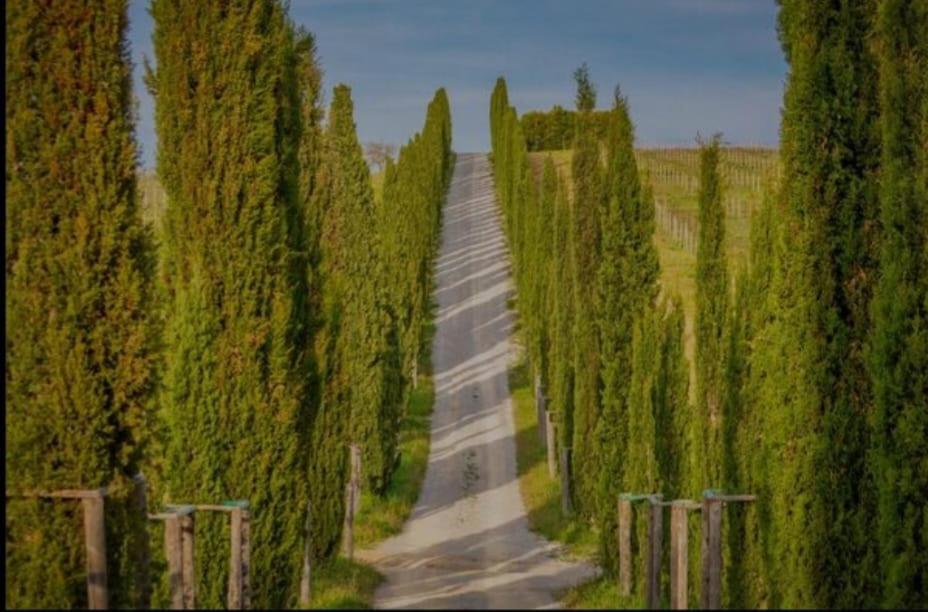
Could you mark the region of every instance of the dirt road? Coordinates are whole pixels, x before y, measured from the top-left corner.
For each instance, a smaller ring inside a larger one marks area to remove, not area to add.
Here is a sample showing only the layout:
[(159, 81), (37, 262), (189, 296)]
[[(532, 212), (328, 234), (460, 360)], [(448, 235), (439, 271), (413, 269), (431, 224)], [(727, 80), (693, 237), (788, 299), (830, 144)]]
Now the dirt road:
[(511, 357), (512, 314), (506, 307), (512, 289), (508, 256), (487, 158), (482, 154), (459, 154), (445, 208), (441, 251), (437, 266), (436, 300), (439, 305), (433, 355), (436, 391), (428, 469), (420, 498), (402, 534), (358, 555), (386, 575), (386, 582), (377, 590), (375, 605), (379, 608), (531, 608), (556, 607), (554, 592), (593, 576), (593, 567), (556, 559), (556, 547), (529, 530), (517, 480), (513, 418), (506, 373)]

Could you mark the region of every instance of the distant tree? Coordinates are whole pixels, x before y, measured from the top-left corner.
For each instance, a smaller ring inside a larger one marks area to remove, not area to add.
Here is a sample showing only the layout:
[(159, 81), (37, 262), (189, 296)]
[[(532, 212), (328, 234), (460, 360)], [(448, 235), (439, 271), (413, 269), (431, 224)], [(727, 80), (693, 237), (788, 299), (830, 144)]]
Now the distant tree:
[(582, 112), (595, 110), (596, 102), (596, 96), (597, 94), (595, 85), (591, 82), (589, 69), (585, 61), (581, 66), (574, 71), (573, 76), (576, 83), (576, 96), (575, 98), (577, 110)]
[(373, 141), (366, 144), (364, 150), (365, 157), (368, 163), (373, 166), (379, 171), (383, 170), (388, 160), (394, 159), (396, 152), (396, 146), (392, 144), (381, 141)]
[[(155, 427), (153, 393), (156, 382), (157, 315), (153, 297), (154, 258), (151, 243), (141, 220), (136, 181), (137, 146), (133, 137), (131, 71), (126, 32), (128, 24), (125, 0), (108, 0), (90, 3), (74, 0), (46, 3), (17, 0), (6, 4), (7, 38), (5, 70), (6, 170), (6, 451), (5, 474), (7, 491), (110, 488), (106, 503), (109, 603), (112, 607), (147, 607), (146, 518), (131, 502), (133, 480), (148, 457)], [(67, 608), (87, 606), (80, 504), (72, 501), (6, 499), (6, 605), (15, 608)]]

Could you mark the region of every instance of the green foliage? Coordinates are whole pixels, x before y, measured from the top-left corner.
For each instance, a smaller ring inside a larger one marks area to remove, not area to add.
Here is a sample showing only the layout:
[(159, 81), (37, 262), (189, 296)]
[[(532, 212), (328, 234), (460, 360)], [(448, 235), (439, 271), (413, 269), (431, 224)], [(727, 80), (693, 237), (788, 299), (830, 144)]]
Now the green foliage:
[(881, 273), (872, 303), (873, 327), (869, 349), (869, 367), (873, 382), (872, 450), (870, 461), (877, 492), (876, 533), (880, 548), (880, 604), (888, 608), (910, 608), (924, 605), (928, 583), (928, 428), (928, 254), (925, 230), (928, 225), (928, 2), (883, 1), (878, 18), (882, 151), (882, 174), (880, 188), (880, 217), (883, 231), (880, 258)]
[[(632, 443), (628, 430), (629, 386), (631, 377), (632, 331), (636, 321), (648, 307), (653, 307), (658, 287), (659, 264), (653, 243), (654, 223), (653, 199), (649, 189), (642, 186), (634, 153), (634, 136), (626, 99), (616, 94), (607, 141), (608, 162), (603, 180), (607, 205), (601, 213), (601, 251), (594, 281), (593, 314), (599, 345), (602, 383), (601, 394), (601, 416), (597, 422), (593, 448), (598, 460), (597, 521), (603, 534), (603, 561), (607, 567), (614, 568), (616, 559), (615, 540), (611, 535), (615, 529), (615, 500), (622, 491), (637, 490), (632, 485), (640, 467), (630, 460), (628, 444)], [(655, 368), (647, 371), (646, 376), (657, 375)], [(653, 447), (653, 440), (640, 442)], [(625, 475), (626, 465), (634, 472)], [(653, 334), (655, 346), (659, 342)]]
[[(156, 379), (156, 336), (151, 239), (143, 225), (137, 204), (136, 153), (132, 122), (131, 68), (126, 39), (126, 3), (122, 0), (86, 4), (67, 0), (46, 5), (23, 1), (8, 2), (5, 93), (6, 147), (6, 491), (71, 489), (111, 487), (106, 504), (110, 606), (147, 606), (145, 518), (130, 502), (133, 476), (138, 473), (149, 452), (154, 429), (152, 397)], [(6, 606), (49, 609), (87, 605), (81, 504), (73, 500), (8, 499), (6, 509)]]
[(784, 103), (781, 150), (784, 167), (781, 220), (774, 251), (766, 317), (752, 341), (751, 378), (761, 439), (751, 480), (754, 490), (768, 500), (758, 529), (765, 549), (763, 560), (750, 563), (767, 569), (757, 574), (768, 583), (751, 589), (764, 594), (767, 606), (866, 606), (875, 604), (875, 541), (871, 534), (874, 497), (871, 475), (866, 465), (870, 390), (863, 350), (869, 333), (869, 300), (876, 275), (876, 174), (879, 163), (877, 77), (869, 40), (874, 32), (875, 2), (833, 5), (805, 0), (783, 0), (779, 23), (780, 35), (790, 68)]
[(701, 171), (699, 197), (699, 228), (696, 267), (696, 312), (695, 335), (696, 391), (696, 417), (690, 425), (696, 428), (692, 433), (692, 438), (699, 445), (691, 450), (692, 456), (702, 458), (702, 465), (696, 464), (693, 471), (687, 475), (687, 495), (699, 495), (705, 488), (719, 488), (722, 484), (722, 435), (725, 420), (723, 391), (725, 322), (728, 315), (728, 277), (725, 253), (725, 213), (722, 202), (722, 190), (719, 166), (719, 136), (715, 136), (701, 148)]
[(596, 88), (590, 78), (589, 68), (585, 62), (574, 71), (573, 75), (576, 85), (576, 94), (575, 99), (577, 111), (584, 112), (592, 111), (596, 105)]
[[(549, 175), (554, 175), (555, 206), (553, 224), (553, 255), (549, 272), (553, 280), (549, 283), (551, 322), (550, 352), (547, 360), (550, 365), (547, 383), (551, 408), (554, 412), (558, 436), (558, 447), (570, 447), (573, 433), (573, 391), (574, 381), (573, 358), (573, 316), (574, 293), (573, 270), (571, 264), (573, 244), (570, 238), (570, 228), (572, 224), (572, 210), (565, 184), (557, 173), (549, 156), (546, 162), (546, 169)], [(552, 188), (549, 178), (548, 188)]]
[[(252, 505), (252, 538), (251, 579), (254, 605), (276, 607), (294, 604), (303, 546), (303, 529), (307, 495), (306, 463), (313, 409), (311, 390), (312, 367), (307, 348), (309, 331), (306, 244), (302, 239), (304, 222), (298, 187), (301, 111), (297, 69), (305, 59), (297, 51), (297, 38), (281, 4), (274, 2), (206, 2), (187, 4), (157, 0), (151, 6), (157, 67), (147, 78), (155, 98), (155, 117), (159, 138), (158, 171), (168, 199), (164, 231), (164, 284), (168, 295), (164, 405), (167, 431), (161, 499), (168, 502), (213, 503), (225, 499), (247, 499)], [(198, 521), (198, 601), (217, 607), (225, 600), (228, 544), (218, 521)]]
[(397, 162), (387, 165), (381, 205), (374, 204), (369, 174), (356, 134), (349, 88), (343, 85), (335, 87), (313, 203), (318, 209), (319, 226), (311, 232), (319, 238), (320, 263), (317, 283), (321, 289), (321, 329), (315, 343), (322, 381), (320, 413), (314, 432), (312, 472), (314, 513), (318, 507), (326, 526), (317, 555), (329, 554), (337, 543), (343, 514), (342, 492), (347, 444), (353, 441), (361, 444), (364, 490), (373, 495), (389, 494), (391, 478), (400, 461), (398, 441), (408, 396), (408, 381), (415, 378), (425, 340), (422, 331), (428, 319), (432, 261), (437, 247), (441, 202), (450, 176), (450, 107), (444, 90), (439, 90), (429, 106), (424, 129), (401, 149)]
[[(565, 109), (556, 104), (552, 109), (546, 112), (538, 111), (530, 111), (523, 114), (520, 118), (528, 152), (541, 151), (562, 150), (571, 148), (574, 140), (577, 112)], [(591, 111), (591, 121), (595, 134), (601, 139), (606, 139), (611, 119), (611, 111)]]

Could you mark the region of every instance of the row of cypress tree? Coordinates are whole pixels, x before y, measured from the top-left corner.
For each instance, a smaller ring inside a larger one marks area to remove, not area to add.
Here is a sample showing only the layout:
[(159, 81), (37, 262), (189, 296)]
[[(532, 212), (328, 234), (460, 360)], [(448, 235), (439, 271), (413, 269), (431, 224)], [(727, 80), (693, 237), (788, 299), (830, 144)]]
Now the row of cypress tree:
[(524, 322), (527, 354), (555, 416), (558, 448), (571, 449), (570, 479), (573, 505), (581, 515), (601, 527), (602, 561), (609, 570), (616, 570), (615, 529), (615, 503), (620, 492), (666, 490), (679, 480), (682, 441), (671, 432), (681, 431), (688, 392), (688, 368), (683, 351), (683, 312), (679, 298), (658, 299), (659, 262), (653, 240), (654, 204), (650, 186), (639, 178), (627, 100), (616, 89), (605, 138), (600, 138), (594, 113), (596, 93), (585, 67), (578, 70), (577, 123), (570, 185), (556, 170), (551, 157), (546, 158), (539, 186), (533, 178), (521, 125), (509, 101), (504, 79), (498, 79), (491, 101), (491, 125), (495, 179), (512, 249), (519, 310)]
[[(429, 106), (424, 126), (391, 165), (382, 201), (376, 201), (356, 133), (349, 87), (337, 85), (326, 118), (322, 108), (322, 76), (312, 35), (293, 24), (279, 0), (183, 2), (152, 0), (156, 68), (147, 67), (146, 82), (155, 100), (158, 174), (168, 201), (158, 245), (139, 215), (125, 0), (114, 0), (89, 7), (80, 2), (10, 3), (7, 96), (7, 483), (10, 490), (109, 487), (106, 518), (111, 606), (144, 606), (162, 595), (144, 513), (132, 505), (133, 476), (141, 471), (149, 482), (149, 505), (249, 500), (252, 510), (251, 602), (258, 607), (294, 606), (306, 536), (318, 561), (335, 553), (341, 532), (348, 444), (361, 444), (366, 489), (382, 493), (396, 464), (399, 427), (429, 315), (430, 273), (443, 195), (450, 176), (450, 106), (442, 89)], [(6, 588), (11, 607), (70, 607), (85, 602), (80, 507), (64, 502), (13, 500), (7, 504)], [(203, 515), (197, 520), (197, 603), (220, 608), (225, 600), (228, 539), (224, 521)], [(305, 533), (306, 509), (312, 503), (312, 532)]]
[[(752, 607), (917, 607), (925, 601), (928, 569), (925, 541), (928, 500), (928, 272), (928, 3), (896, 1), (825, 4), (808, 0), (781, 1), (779, 32), (790, 67), (785, 96), (782, 130), (783, 177), (753, 219), (749, 265), (732, 273), (726, 258), (718, 136), (703, 143), (701, 152), (693, 382), (683, 352), (684, 315), (675, 297), (658, 298), (658, 268), (653, 243), (653, 202), (635, 167), (626, 102), (616, 94), (608, 136), (601, 140), (583, 117), (592, 108), (587, 71), (580, 70), (571, 186), (568, 190), (548, 159), (538, 185), (532, 181), (522, 129), (500, 78), (490, 103), (495, 176), (509, 236), (529, 357), (541, 379), (559, 428), (558, 444), (572, 449), (571, 479), (574, 507), (600, 528), (604, 567), (614, 572), (615, 499), (620, 492), (661, 492), (667, 497), (698, 498), (707, 487), (758, 494), (758, 504), (727, 509), (725, 544), (725, 604)], [(690, 556), (694, 579), (700, 549), (694, 545)]]

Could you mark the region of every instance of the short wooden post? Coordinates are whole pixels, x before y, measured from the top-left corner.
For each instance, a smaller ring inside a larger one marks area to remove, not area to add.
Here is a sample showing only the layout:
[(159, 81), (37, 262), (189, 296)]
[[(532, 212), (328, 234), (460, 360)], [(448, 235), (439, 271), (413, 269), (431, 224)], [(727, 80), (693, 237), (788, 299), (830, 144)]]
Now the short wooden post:
[(661, 495), (657, 494), (649, 496), (649, 538), (647, 554), (646, 581), (646, 606), (650, 609), (657, 609), (660, 605), (660, 585), (663, 532), (663, 503)]
[(300, 605), (304, 608), (308, 608), (311, 601), (311, 560), (312, 550), (311, 529), (312, 525), (311, 516), (312, 504), (309, 500), (307, 504), (305, 524), (303, 563), (300, 587)]
[(618, 541), (619, 573), (619, 591), (621, 595), (628, 596), (631, 591), (631, 533), (632, 511), (631, 501), (624, 497), (620, 497), (618, 504), (618, 531), (617, 535)]
[(550, 478), (555, 478), (557, 469), (556, 464), (555, 428), (552, 417), (550, 410), (545, 410), (546, 455), (549, 474)]
[(700, 510), (701, 504), (687, 500), (674, 500), (671, 505), (671, 552), (670, 567), (671, 609), (688, 609), (688, 604), (688, 511), (693, 510)]
[(355, 512), (358, 505), (358, 491), (359, 487), (356, 484), (356, 477), (359, 477), (360, 471), (360, 449), (356, 444), (352, 444), (350, 448), (351, 458), (351, 471), (349, 481), (346, 486), (345, 515), (343, 529), (343, 554), (349, 559), (353, 559), (354, 540), (353, 535)]
[(241, 567), (242, 603), (243, 609), (250, 609), (251, 605), (250, 572), (250, 512), (247, 505), (241, 510)]
[(702, 505), (702, 536), (701, 555), (702, 559), (701, 578), (700, 607), (704, 609), (719, 609), (721, 605), (721, 571), (722, 567), (721, 544), (721, 534), (722, 502), (712, 492), (708, 491), (704, 493)]
[(700, 607), (704, 609), (720, 609), (722, 601), (721, 585), (722, 563), (721, 537), (722, 521), (722, 511), (725, 504), (733, 502), (752, 502), (756, 500), (756, 496), (743, 494), (727, 495), (711, 489), (704, 491), (702, 504), (703, 520), (702, 545), (701, 549), (702, 559), (701, 575), (702, 589), (700, 595)]
[(561, 495), (561, 503), (562, 513), (566, 516), (572, 515), (572, 509), (570, 485), (570, 447), (562, 446), (560, 450), (560, 473)]
[(241, 507), (234, 507), (230, 513), (230, 560), (227, 603), (228, 609), (243, 609), (243, 583), (242, 568), (243, 564), (242, 549), (242, 534), (243, 512)]
[(183, 600), (183, 607), (186, 609), (195, 609), (195, 567), (194, 563), (195, 535), (195, 522), (194, 515), (192, 512), (181, 517), (179, 526), (181, 534), (182, 556)]
[(538, 425), (539, 444), (545, 444), (546, 438), (544, 428), (545, 424), (544, 419), (544, 400), (542, 392), (540, 374), (536, 373), (534, 379), (534, 395), (536, 411), (536, 421)]
[[(142, 581), (139, 585), (139, 608), (149, 608), (151, 603), (150, 558), (150, 546), (148, 530), (146, 528), (143, 532), (143, 542), (133, 554), (137, 555), (141, 567)], [(147, 482), (142, 473), (137, 473), (133, 478), (135, 485), (133, 497), (136, 511), (140, 512), (143, 516), (147, 516), (148, 509), (147, 502)]]
[(173, 513), (170, 517), (165, 520), (165, 552), (168, 568), (168, 581), (171, 605), (171, 609), (185, 609), (183, 548), (182, 533), (178, 513)]
[(104, 504), (104, 489), (99, 489), (82, 498), (82, 502), (85, 534), (87, 578), (88, 606), (92, 609), (108, 609), (108, 596)]
[(354, 514), (358, 513), (360, 509), (361, 497), (361, 450), (359, 444), (351, 444), (351, 483), (354, 489), (353, 496), (353, 504), (352, 509)]

